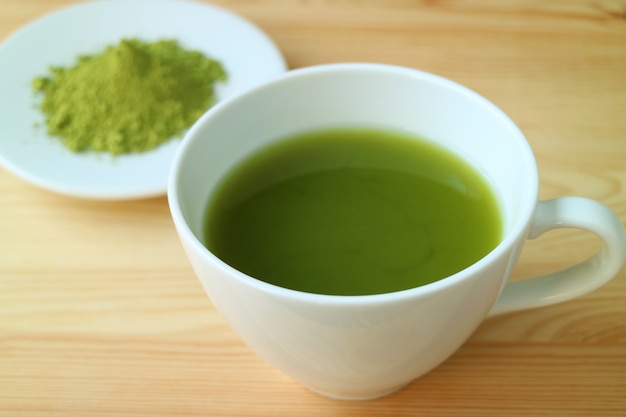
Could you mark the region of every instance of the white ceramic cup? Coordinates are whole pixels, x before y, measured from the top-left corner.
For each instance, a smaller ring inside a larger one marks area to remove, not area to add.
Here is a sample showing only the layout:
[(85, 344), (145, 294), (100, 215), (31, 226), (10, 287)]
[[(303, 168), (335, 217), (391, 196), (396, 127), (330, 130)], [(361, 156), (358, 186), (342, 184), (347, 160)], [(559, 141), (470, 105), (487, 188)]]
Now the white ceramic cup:
[[(438, 365), (460, 347), (487, 316), (566, 301), (600, 287), (620, 271), (626, 254), (623, 224), (605, 205), (581, 197), (565, 197), (538, 203), (538, 173), (533, 153), (522, 133), (506, 115), (481, 96), (449, 80), (412, 69), (374, 64), (334, 64), (295, 70), (270, 83), (218, 104), (195, 123), (182, 142), (170, 175), (168, 195), (173, 220), (191, 264), (215, 306), (250, 348), (272, 365), (318, 393), (341, 399), (367, 399), (381, 396), (397, 390)], [(469, 161), (492, 184), (501, 205), (506, 230), (500, 244), (484, 258), (454, 275), (424, 286), (397, 292), (362, 296), (334, 296), (300, 292), (275, 286), (246, 275), (221, 261), (203, 246), (203, 226), (205, 206), (217, 183), (233, 165), (264, 145), (298, 132), (336, 126), (366, 126), (402, 129), (436, 141)], [(589, 260), (549, 275), (513, 283), (507, 282), (524, 242), (556, 227), (573, 227), (595, 232), (604, 242), (604, 247)]]

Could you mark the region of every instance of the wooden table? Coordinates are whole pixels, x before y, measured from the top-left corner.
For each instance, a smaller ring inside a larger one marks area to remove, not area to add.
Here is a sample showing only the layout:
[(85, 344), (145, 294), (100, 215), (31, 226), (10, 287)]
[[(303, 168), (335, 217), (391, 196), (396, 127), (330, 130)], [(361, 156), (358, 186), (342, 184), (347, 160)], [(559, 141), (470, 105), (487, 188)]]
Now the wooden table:
[[(626, 269), (606, 286), (579, 299), (555, 306), (508, 315), (486, 321), (466, 344), (443, 365), (394, 395), (368, 402), (339, 402), (315, 395), (273, 369), (247, 349), (216, 312), (192, 272), (175, 233), (165, 197), (131, 202), (95, 202), (70, 198), (39, 190), (0, 168), (0, 416), (498, 416), (626, 416)], [(536, 151), (541, 174), (541, 199), (573, 194), (598, 199), (626, 218), (626, 1), (472, 1), (233, 1), (219, 0), (219, 4), (255, 22), (275, 40), (292, 68), (339, 61), (370, 61), (410, 66), (443, 75), (470, 87), (497, 104), (519, 124)], [(521, 279), (559, 268), (586, 257), (599, 248), (598, 238), (579, 231), (564, 230), (548, 234), (527, 244), (513, 279)], [(0, 35), (2, 39), (34, 18), (74, 1), (4, 0), (0, 1)]]

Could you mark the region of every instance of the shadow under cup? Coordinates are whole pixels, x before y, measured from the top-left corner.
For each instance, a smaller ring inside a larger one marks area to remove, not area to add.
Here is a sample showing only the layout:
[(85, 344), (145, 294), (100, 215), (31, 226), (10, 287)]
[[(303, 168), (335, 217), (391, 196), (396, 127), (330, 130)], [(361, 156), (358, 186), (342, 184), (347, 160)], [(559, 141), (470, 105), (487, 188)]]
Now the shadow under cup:
[[(411, 69), (372, 64), (337, 64), (291, 71), (279, 79), (215, 106), (194, 125), (183, 141), (170, 178), (170, 204), (183, 245), (200, 280), (216, 307), (250, 347), (274, 366), (316, 391), (338, 398), (362, 399), (377, 397), (398, 389), (443, 361), (461, 345), (487, 315), (504, 285), (521, 247), (537, 198), (538, 181), (535, 160), (526, 139), (512, 121), (492, 104), (472, 91), (443, 78)], [(277, 287), (244, 275), (220, 261), (203, 246), (205, 211), (210, 194), (222, 178), (237, 162), (276, 140), (310, 130), (357, 126), (405, 131), (439, 143), (469, 162), (492, 186), (501, 209), (504, 236), (499, 246), (477, 263), (454, 275), (424, 286), (394, 293), (360, 296), (332, 296), (302, 293)], [(488, 270), (489, 279), (479, 277), (484, 270)], [(424, 320), (433, 314), (437, 319)]]

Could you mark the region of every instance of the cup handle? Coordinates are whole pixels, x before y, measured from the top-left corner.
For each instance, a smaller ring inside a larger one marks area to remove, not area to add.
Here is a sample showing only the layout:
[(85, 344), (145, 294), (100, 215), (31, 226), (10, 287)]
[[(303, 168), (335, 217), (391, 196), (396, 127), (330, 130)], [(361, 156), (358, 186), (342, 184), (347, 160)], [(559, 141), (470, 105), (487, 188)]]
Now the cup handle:
[(538, 202), (527, 237), (532, 240), (550, 229), (566, 227), (583, 229), (596, 234), (604, 241), (604, 247), (597, 253), (588, 259), (571, 267), (542, 276), (506, 284), (489, 315), (490, 316), (526, 309), (550, 305), (573, 299), (598, 288), (613, 278), (623, 266), (626, 256), (626, 240), (623, 225), (617, 216), (606, 206), (596, 201), (580, 197), (563, 197), (550, 200)]

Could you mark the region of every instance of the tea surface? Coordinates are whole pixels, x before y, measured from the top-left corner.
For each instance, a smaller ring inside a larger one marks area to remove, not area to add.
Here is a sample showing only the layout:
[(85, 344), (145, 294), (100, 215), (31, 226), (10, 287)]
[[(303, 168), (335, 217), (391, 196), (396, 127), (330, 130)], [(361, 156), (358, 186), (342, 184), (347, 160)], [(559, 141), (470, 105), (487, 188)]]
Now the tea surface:
[(259, 151), (233, 169), (220, 184), (207, 206), (205, 229), (205, 246), (225, 262), (252, 277), (280, 286), (306, 292), (336, 295), (363, 295), (398, 291), (430, 283), (460, 271), (483, 257), (499, 243), (502, 232), (501, 219), (496, 199), (486, 181), (468, 164), (452, 153), (430, 142), (404, 133), (366, 128), (347, 128), (309, 132), (280, 141)]

